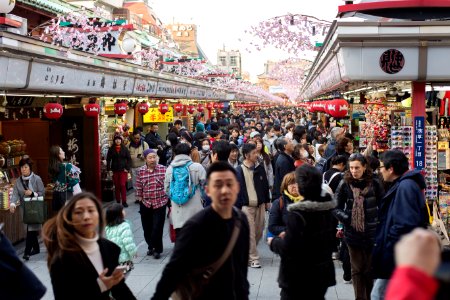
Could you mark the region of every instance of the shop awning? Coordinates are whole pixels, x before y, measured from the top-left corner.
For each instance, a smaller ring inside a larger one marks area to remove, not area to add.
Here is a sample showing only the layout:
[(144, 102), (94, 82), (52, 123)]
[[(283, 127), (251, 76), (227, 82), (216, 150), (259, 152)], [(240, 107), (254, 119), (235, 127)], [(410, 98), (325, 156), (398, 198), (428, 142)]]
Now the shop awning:
[(450, 82), (450, 62), (447, 58), (450, 54), (450, 21), (399, 21), (395, 22), (377, 21), (358, 21), (350, 22), (343, 19), (334, 22), (327, 36), (323, 47), (319, 53), (310, 71), (301, 91), (302, 98), (310, 99), (335, 90), (343, 89), (350, 84), (373, 82), (416, 81), (439, 82)]

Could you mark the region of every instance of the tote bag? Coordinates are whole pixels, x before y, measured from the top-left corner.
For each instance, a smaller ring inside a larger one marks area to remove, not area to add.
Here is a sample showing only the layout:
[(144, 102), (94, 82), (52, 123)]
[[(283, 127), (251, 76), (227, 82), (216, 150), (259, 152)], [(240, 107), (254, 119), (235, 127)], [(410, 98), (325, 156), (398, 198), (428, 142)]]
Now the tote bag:
[(25, 197), (23, 203), (23, 222), (26, 224), (42, 224), (45, 222), (47, 215), (47, 210), (46, 203), (43, 197), (39, 196), (40, 197)]

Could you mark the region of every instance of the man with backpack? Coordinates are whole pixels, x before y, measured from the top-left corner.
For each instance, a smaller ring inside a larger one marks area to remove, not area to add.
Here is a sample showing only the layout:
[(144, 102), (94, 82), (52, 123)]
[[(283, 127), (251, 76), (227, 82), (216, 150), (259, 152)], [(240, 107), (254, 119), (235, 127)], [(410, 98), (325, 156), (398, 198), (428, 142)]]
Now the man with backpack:
[(164, 185), (165, 190), (171, 201), (172, 211), (172, 220), (175, 231), (178, 233), (188, 219), (204, 208), (201, 201), (201, 187), (206, 179), (206, 172), (204, 168), (201, 164), (193, 162), (190, 156), (191, 148), (187, 143), (180, 143), (174, 148), (175, 157), (168, 168), (165, 176)]

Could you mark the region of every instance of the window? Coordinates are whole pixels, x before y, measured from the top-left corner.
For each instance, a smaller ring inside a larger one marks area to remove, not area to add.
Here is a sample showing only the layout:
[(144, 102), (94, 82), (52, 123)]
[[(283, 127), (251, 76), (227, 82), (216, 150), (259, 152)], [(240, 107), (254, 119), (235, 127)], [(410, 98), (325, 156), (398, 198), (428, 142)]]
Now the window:
[(221, 66), (226, 66), (226, 57), (222, 56), (221, 57), (220, 55), (219, 60)]
[(231, 56), (230, 59), (230, 66), (236, 66), (237, 64), (237, 57), (235, 56)]

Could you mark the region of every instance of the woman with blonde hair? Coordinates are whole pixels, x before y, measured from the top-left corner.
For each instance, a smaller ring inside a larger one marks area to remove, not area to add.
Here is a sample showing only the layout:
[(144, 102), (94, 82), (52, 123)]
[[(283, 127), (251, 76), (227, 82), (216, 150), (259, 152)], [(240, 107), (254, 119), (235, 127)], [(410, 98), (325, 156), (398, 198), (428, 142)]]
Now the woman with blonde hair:
[(56, 216), (45, 223), (43, 229), (43, 239), (48, 251), (48, 257), (47, 261), (55, 299), (110, 299), (111, 294), (116, 299), (136, 299), (125, 283), (123, 271), (119, 266), (120, 247), (100, 236), (104, 229), (104, 223), (101, 205), (97, 198), (91, 193), (81, 193), (74, 196), (59, 212)]

